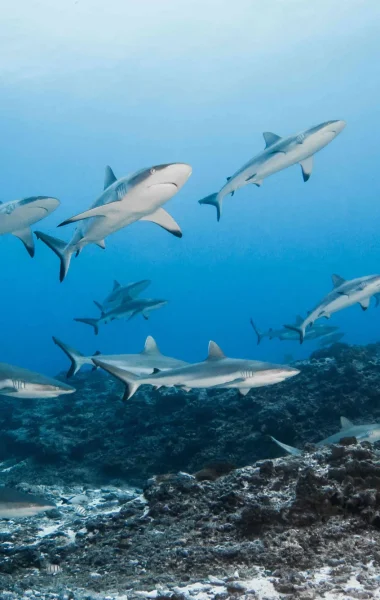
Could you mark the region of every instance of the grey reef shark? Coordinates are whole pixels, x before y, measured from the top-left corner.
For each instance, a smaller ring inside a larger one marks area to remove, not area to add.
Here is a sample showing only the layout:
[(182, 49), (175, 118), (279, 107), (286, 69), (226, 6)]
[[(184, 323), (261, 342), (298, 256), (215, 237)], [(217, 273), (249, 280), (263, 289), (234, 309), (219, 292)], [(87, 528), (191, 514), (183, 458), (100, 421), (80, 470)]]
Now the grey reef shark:
[(200, 200), (199, 203), (213, 205), (217, 211), (217, 220), (219, 221), (221, 216), (223, 199), (229, 195), (233, 196), (237, 190), (249, 184), (253, 184), (260, 187), (264, 179), (295, 164), (300, 164), (303, 178), (306, 183), (310, 177), (313, 166), (313, 155), (326, 146), (344, 129), (346, 123), (341, 120), (335, 120), (322, 123), (309, 129), (288, 137), (282, 137), (270, 132), (264, 132), (265, 149), (249, 161), (231, 176), (227, 178), (227, 182), (218, 193), (212, 194)]
[(11, 365), (4, 363), (0, 363), (0, 395), (14, 397), (18, 399), (49, 398), (54, 398), (64, 394), (70, 394), (76, 391), (74, 388), (53, 378), (16, 366)]
[(104, 249), (105, 245), (105, 238), (111, 234), (137, 221), (149, 221), (157, 224), (177, 237), (182, 237), (181, 229), (175, 220), (161, 207), (168, 201), (181, 189), (191, 175), (192, 170), (189, 165), (182, 163), (173, 163), (154, 166), (148, 169), (143, 169), (131, 175), (117, 179), (110, 167), (106, 167), (104, 186), (104, 191), (88, 210), (72, 217), (62, 222), (59, 227), (73, 223), (80, 222), (74, 232), (72, 239), (68, 243), (39, 231), (35, 233), (37, 238), (42, 240), (60, 259), (60, 281), (64, 280), (69, 268), (72, 255), (78, 256), (82, 249), (89, 244), (95, 244)]
[(101, 309), (101, 315), (97, 318), (74, 318), (75, 322), (80, 322), (88, 325), (94, 328), (95, 335), (98, 335), (100, 325), (109, 323), (110, 321), (125, 319), (127, 316), (129, 320), (136, 316), (141, 314), (145, 320), (148, 320), (151, 312), (165, 306), (168, 302), (167, 300), (136, 298), (128, 300), (121, 305), (105, 313), (98, 304), (94, 303)]
[(124, 383), (126, 387), (123, 399), (127, 400), (134, 394), (141, 385), (149, 384), (157, 389), (161, 387), (177, 387), (185, 391), (197, 388), (227, 389), (236, 388), (243, 395), (247, 394), (251, 388), (261, 387), (278, 383), (299, 374), (299, 370), (292, 367), (244, 359), (227, 358), (218, 345), (210, 340), (208, 355), (204, 361), (162, 372), (155, 368), (154, 374), (143, 377), (139, 377), (128, 371), (108, 364), (97, 357), (92, 358), (94, 363)]
[(123, 304), (134, 299), (150, 285), (151, 281), (149, 280), (143, 280), (123, 286), (117, 281), (115, 280), (113, 285), (113, 289), (103, 301), (102, 303), (94, 301), (95, 305), (103, 312), (107, 312), (114, 309)]
[(11, 234), (22, 241), (30, 256), (33, 257), (35, 252), (34, 243), (31, 227), (34, 224), (50, 215), (60, 204), (59, 200), (55, 198), (44, 196), (34, 196), (4, 203), (0, 202), (0, 235), (7, 234)]
[[(299, 334), (295, 331), (291, 330), (285, 326), (279, 329), (270, 329), (266, 331), (260, 331), (255, 324), (251, 318), (250, 323), (257, 337), (257, 344), (259, 345), (263, 338), (267, 337), (271, 340), (276, 338), (282, 341), (299, 341)], [(313, 340), (333, 333), (339, 329), (335, 326), (323, 325), (318, 324), (310, 327), (305, 334), (305, 340)], [(297, 315), (294, 326), (296, 327), (302, 323), (304, 319), (299, 315)]]
[[(356, 425), (346, 418), (344, 417), (340, 417), (341, 427), (340, 431), (322, 440), (315, 444), (318, 447), (338, 443), (343, 438), (350, 437), (355, 437), (359, 442), (366, 441), (373, 443), (380, 440), (380, 423), (366, 424)], [(301, 455), (303, 452), (299, 449), (281, 442), (272, 436), (270, 436), (274, 442), (289, 454), (294, 455)]]
[(312, 326), (317, 319), (324, 318), (329, 319), (332, 314), (358, 303), (364, 311), (368, 309), (370, 302), (372, 296), (377, 296), (380, 292), (380, 275), (373, 275), (361, 277), (350, 280), (346, 280), (338, 275), (332, 274), (333, 290), (323, 298), (301, 323), (294, 325), (285, 325), (285, 327), (298, 333), (301, 345), (306, 337), (306, 331), (308, 327)]
[(48, 499), (19, 491), (15, 488), (2, 486), (0, 489), (0, 518), (10, 519), (31, 517), (43, 512), (56, 508), (56, 505)]
[(86, 356), (74, 348), (64, 343), (54, 336), (53, 339), (54, 343), (59, 346), (72, 363), (67, 373), (67, 377), (73, 376), (85, 365), (89, 365), (96, 369), (94, 359), (101, 360), (103, 364), (108, 364), (117, 368), (127, 370), (132, 373), (140, 376), (152, 374), (156, 368), (163, 371), (188, 365), (185, 361), (163, 355), (160, 351), (153, 337), (148, 336), (143, 349), (140, 353), (134, 354), (121, 354), (109, 355), (101, 354), (98, 350), (93, 356)]

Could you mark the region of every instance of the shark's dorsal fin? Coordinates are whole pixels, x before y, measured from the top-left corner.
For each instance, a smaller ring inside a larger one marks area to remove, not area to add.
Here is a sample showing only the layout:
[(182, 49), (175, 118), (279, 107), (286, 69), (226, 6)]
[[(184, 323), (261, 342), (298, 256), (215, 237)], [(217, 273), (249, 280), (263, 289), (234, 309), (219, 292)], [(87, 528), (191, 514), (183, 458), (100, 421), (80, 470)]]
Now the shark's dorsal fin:
[(295, 320), (295, 324), (298, 325), (303, 322), (303, 319), (301, 315), (297, 315)]
[(271, 132), (264, 132), (263, 135), (266, 146), (266, 148), (267, 148), (273, 145), (278, 142), (281, 138), (281, 136), (279, 136)]
[(215, 342), (211, 341), (209, 342), (208, 351), (208, 355), (207, 360), (219, 360), (225, 358), (225, 355), (221, 349)]
[(114, 291), (121, 287), (121, 284), (116, 280), (114, 280), (113, 287), (113, 291)]
[(97, 356), (101, 355), (101, 353), (98, 349), (93, 355), (93, 356)]
[(350, 428), (353, 427), (353, 423), (348, 419), (345, 417), (341, 416), (340, 419), (341, 426), (341, 430), (345, 430)]
[(106, 166), (105, 170), (104, 183), (104, 190), (114, 183), (117, 179), (111, 167), (110, 166)]
[(156, 343), (153, 337), (149, 335), (146, 339), (144, 347), (142, 354), (160, 354), (160, 352)]
[(153, 371), (152, 375), (153, 373), (153, 375), (159, 373), (160, 373), (161, 370), (157, 368), (154, 368)]
[(346, 280), (340, 276), (336, 274), (332, 274), (332, 279), (333, 287), (335, 288), (340, 286), (345, 283)]

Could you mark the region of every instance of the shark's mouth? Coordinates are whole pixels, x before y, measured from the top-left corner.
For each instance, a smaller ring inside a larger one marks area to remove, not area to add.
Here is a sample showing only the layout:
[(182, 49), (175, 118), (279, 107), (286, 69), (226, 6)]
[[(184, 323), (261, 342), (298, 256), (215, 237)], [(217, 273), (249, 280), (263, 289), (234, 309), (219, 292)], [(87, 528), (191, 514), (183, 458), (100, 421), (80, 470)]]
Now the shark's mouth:
[(171, 185), (178, 189), (178, 185), (176, 183), (172, 182), (159, 182), (161, 183), (156, 183), (149, 186), (147, 187), (152, 188), (165, 185)]

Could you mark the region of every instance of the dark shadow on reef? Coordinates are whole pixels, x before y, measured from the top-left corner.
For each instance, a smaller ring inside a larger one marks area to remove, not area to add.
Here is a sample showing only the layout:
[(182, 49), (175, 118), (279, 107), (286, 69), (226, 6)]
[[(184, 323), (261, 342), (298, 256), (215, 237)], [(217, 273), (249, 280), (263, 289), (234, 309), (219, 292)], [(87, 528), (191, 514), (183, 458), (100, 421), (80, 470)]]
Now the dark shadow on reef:
[(2, 396), (0, 406), (0, 462), (11, 458), (16, 462), (28, 459), (25, 465), (1, 475), (2, 481), (18, 481), (19, 477), (44, 484), (79, 482), (90, 484), (109, 481), (117, 484), (124, 481), (139, 486), (153, 475), (182, 471), (193, 473), (202, 470), (202, 479), (215, 479), (215, 471), (248, 465), (257, 460), (279, 456), (281, 452), (270, 439), (269, 434), (288, 444), (301, 447), (304, 443), (315, 442), (338, 431), (340, 415), (363, 422), (380, 421), (380, 344), (361, 347), (338, 344), (333, 347), (315, 352), (309, 360), (296, 363), (301, 370), (300, 375), (278, 385), (252, 391), (244, 398), (234, 390), (194, 391), (188, 393), (172, 390), (153, 391), (150, 387), (143, 388), (127, 404), (121, 402), (122, 386), (101, 372), (84, 372), (73, 380), (77, 388), (76, 394), (49, 401), (19, 401)]

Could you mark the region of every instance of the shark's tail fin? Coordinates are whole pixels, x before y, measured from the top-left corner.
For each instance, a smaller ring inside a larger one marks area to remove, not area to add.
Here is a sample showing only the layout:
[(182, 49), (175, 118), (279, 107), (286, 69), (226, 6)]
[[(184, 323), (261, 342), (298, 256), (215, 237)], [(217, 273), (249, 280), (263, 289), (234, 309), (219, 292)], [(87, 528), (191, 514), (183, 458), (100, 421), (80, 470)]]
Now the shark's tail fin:
[(59, 257), (60, 261), (60, 281), (63, 281), (68, 271), (70, 264), (72, 254), (71, 250), (67, 249), (67, 243), (59, 239), (48, 235), (39, 231), (35, 232), (36, 237), (42, 241)]
[(252, 327), (257, 337), (257, 345), (259, 345), (263, 337), (263, 336), (262, 332), (260, 332), (253, 321), (252, 317), (250, 320), (250, 322)]
[(297, 448), (285, 444), (281, 442), (272, 436), (270, 436), (271, 438), (275, 443), (289, 454), (296, 456), (302, 455), (302, 451)]
[(71, 361), (71, 365), (66, 375), (67, 378), (74, 376), (80, 369), (83, 365), (88, 364), (92, 365), (92, 361), (90, 358), (86, 357), (80, 352), (64, 343), (57, 338), (53, 336), (53, 342), (58, 345), (70, 360)]
[(138, 389), (141, 384), (138, 377), (134, 374), (127, 371), (111, 364), (104, 362), (93, 357), (92, 360), (96, 366), (101, 368), (112, 375), (120, 381), (125, 385), (125, 391), (123, 397), (123, 401), (130, 399)]
[(294, 331), (298, 333), (300, 337), (300, 344), (302, 344), (304, 340), (305, 336), (305, 331), (304, 327), (299, 326), (295, 325), (284, 325), (284, 327), (290, 330)]
[(98, 335), (99, 331), (99, 320), (94, 318), (75, 318), (73, 319), (77, 322), (80, 322), (89, 325), (94, 328), (94, 331), (95, 335)]
[(215, 206), (215, 207), (217, 211), (217, 221), (219, 221), (221, 216), (222, 203), (222, 199), (220, 198), (218, 193), (214, 193), (200, 200), (199, 199), (199, 204), (207, 204)]

